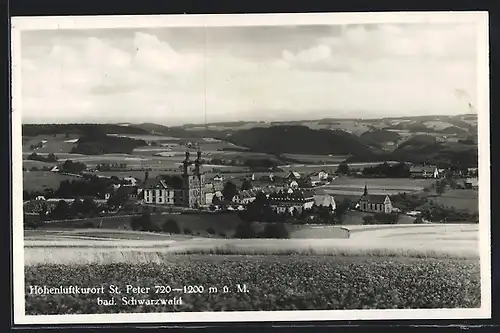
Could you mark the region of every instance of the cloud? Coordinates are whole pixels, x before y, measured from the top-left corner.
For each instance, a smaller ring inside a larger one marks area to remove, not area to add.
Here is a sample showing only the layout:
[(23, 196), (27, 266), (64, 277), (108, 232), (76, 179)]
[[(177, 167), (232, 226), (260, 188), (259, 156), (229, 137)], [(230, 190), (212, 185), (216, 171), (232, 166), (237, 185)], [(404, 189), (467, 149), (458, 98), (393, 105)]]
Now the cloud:
[[(175, 33), (160, 39), (160, 34), (137, 32), (121, 40), (120, 44), (106, 35), (73, 37), (69, 34), (23, 44), (22, 61), (22, 93), (24, 118), (28, 121), (157, 121), (162, 123), (203, 122), (206, 109), (208, 121), (271, 118), (272, 113), (295, 118), (306, 118), (321, 111), (329, 118), (352, 109), (361, 117), (368, 114), (393, 115), (417, 112), (424, 114), (468, 112), (466, 103), (456, 96), (455, 89), (463, 89), (473, 101), (477, 79), (475, 52), (475, 32), (467, 26), (380, 25), (369, 27), (359, 25), (329, 34), (327, 29), (312, 30), (301, 35), (302, 42), (275, 38), (276, 43), (260, 45), (258, 38), (249, 39), (244, 50), (231, 44), (237, 32), (231, 32), (231, 40), (224, 44), (224, 38), (218, 38), (217, 43), (188, 48), (174, 47), (183, 39), (175, 39)], [(267, 29), (265, 34), (272, 34), (272, 29)]]

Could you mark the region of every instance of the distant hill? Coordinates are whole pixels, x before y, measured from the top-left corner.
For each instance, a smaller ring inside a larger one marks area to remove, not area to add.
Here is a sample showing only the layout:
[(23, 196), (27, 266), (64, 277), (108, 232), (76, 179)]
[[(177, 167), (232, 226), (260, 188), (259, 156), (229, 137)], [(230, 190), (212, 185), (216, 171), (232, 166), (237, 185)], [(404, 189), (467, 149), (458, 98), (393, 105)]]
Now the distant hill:
[(169, 127), (166, 126), (153, 123), (142, 123), (140, 124), (134, 124), (128, 125), (131, 127), (146, 131), (149, 133), (157, 132), (158, 133), (163, 133), (168, 131)]
[(468, 131), (462, 128), (455, 126), (450, 126), (441, 130), (440, 133), (447, 134), (451, 134), (466, 135), (469, 133)]
[(22, 135), (25, 136), (50, 135), (59, 134), (69, 134), (88, 135), (93, 133), (116, 134), (134, 134), (138, 135), (143, 134), (149, 134), (149, 132), (143, 129), (127, 126), (123, 126), (116, 124), (24, 124), (22, 127)]
[(400, 144), (393, 152), (372, 154), (371, 156), (353, 156), (347, 159), (347, 163), (375, 161), (398, 161), (416, 163), (422, 163), (435, 164), (444, 167), (451, 165), (466, 167), (477, 167), (478, 161), (478, 153), (477, 146), (468, 144), (454, 143), (439, 143), (433, 135), (416, 135)]
[(185, 126), (180, 126), (170, 127), (153, 123), (144, 123), (140, 124), (134, 124), (129, 126), (132, 128), (136, 128), (139, 130), (145, 131), (150, 134), (169, 136), (178, 138), (189, 139), (210, 137), (212, 138), (221, 139), (225, 138), (226, 134), (234, 132), (233, 130), (213, 130), (209, 129), (191, 130), (189, 125)]
[(437, 140), (435, 136), (429, 135), (414, 135), (414, 136), (405, 141), (398, 146), (394, 152), (403, 151), (401, 150), (408, 149), (413, 149), (420, 148), (428, 146), (432, 146), (436, 144)]
[(81, 137), (77, 142), (75, 147), (70, 151), (73, 153), (88, 155), (96, 155), (117, 153), (128, 154), (132, 153), (135, 148), (142, 146), (146, 146), (148, 144), (143, 140), (138, 140), (130, 138), (110, 136), (103, 134), (95, 134)]
[(315, 154), (324, 155), (328, 154), (343, 155), (371, 155), (373, 150), (358, 137), (342, 130), (313, 130), (305, 126), (293, 125), (288, 126), (274, 126), (266, 128), (254, 128), (246, 130), (240, 130), (228, 136), (226, 140), (236, 145), (246, 147), (255, 152), (260, 152), (274, 154), (292, 153), (299, 154)]
[(396, 132), (389, 131), (380, 129), (373, 129), (371, 130), (363, 133), (359, 136), (364, 140), (368, 140), (374, 142), (380, 143), (389, 142), (398, 142), (401, 138), (401, 136)]

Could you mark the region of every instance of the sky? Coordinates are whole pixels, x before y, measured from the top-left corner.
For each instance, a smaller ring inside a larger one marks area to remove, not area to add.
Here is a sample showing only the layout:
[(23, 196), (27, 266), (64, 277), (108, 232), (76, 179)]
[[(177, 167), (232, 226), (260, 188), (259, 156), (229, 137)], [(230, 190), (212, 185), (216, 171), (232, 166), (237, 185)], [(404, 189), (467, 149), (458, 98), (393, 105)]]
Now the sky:
[(140, 29), (89, 29), (22, 31), (21, 36), (21, 84), (23, 123), (128, 122), (138, 123), (153, 122), (169, 126), (191, 123), (262, 120), (266, 121), (352, 117), (367, 118), (418, 115), (448, 115), (471, 113), (467, 103), (475, 104), (477, 89), (477, 34), (474, 26), (466, 24), (434, 23), (430, 24), (396, 24), (293, 26), (199, 27), (179, 27)]

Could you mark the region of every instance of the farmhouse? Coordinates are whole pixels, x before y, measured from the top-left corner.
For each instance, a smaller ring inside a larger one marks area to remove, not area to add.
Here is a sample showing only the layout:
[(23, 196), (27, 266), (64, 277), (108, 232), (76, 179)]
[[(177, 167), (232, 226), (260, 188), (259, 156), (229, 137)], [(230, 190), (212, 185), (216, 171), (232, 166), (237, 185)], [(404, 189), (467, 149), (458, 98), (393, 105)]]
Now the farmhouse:
[(413, 178), (439, 178), (439, 171), (436, 166), (424, 165), (415, 165), (410, 168), (410, 177)]
[(305, 209), (310, 209), (314, 205), (315, 201), (314, 196), (314, 192), (305, 190), (298, 190), (296, 191), (291, 191), (291, 193), (286, 191), (281, 191), (270, 194), (268, 198), (273, 209), (274, 210), (279, 213), (297, 211), (301, 211)]
[(242, 191), (234, 196), (233, 198), (233, 202), (239, 204), (246, 205), (252, 202), (256, 199), (256, 195), (255, 191), (251, 190), (246, 190), (248, 191)]
[(473, 189), (477, 190), (479, 187), (478, 178), (467, 178), (464, 182), (465, 189), (466, 188), (471, 189)]
[(328, 178), (329, 174), (323, 170), (320, 171), (311, 173), (309, 176), (311, 180), (311, 181), (316, 182), (326, 181)]
[(215, 177), (214, 175), (213, 181), (216, 182), (222, 182), (224, 181), (224, 177), (221, 175), (216, 175)]
[(287, 177), (285, 178), (289, 181), (293, 181), (293, 180), (297, 181), (301, 179), (301, 175), (297, 172), (291, 171)]
[(134, 186), (121, 186), (117, 191), (115, 195), (119, 197), (123, 198), (127, 201), (137, 201), (139, 198), (139, 196), (142, 192), (142, 190)]
[(388, 214), (392, 212), (393, 208), (392, 203), (388, 195), (369, 195), (366, 185), (364, 191), (363, 195), (359, 201), (359, 209), (364, 212), (379, 213), (384, 213)]
[(133, 177), (125, 177), (122, 179), (130, 184), (130, 185), (135, 186), (137, 185), (137, 179)]

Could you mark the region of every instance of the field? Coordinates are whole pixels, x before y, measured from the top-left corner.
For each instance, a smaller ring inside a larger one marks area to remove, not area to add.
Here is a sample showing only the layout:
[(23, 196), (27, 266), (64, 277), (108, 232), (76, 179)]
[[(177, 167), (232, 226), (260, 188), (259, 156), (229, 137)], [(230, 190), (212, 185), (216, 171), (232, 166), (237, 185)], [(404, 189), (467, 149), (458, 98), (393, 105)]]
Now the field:
[(366, 183), (369, 193), (374, 194), (386, 194), (390, 195), (402, 192), (421, 192), (425, 187), (429, 187), (436, 181), (433, 179), (420, 179), (398, 178), (362, 178), (340, 177), (333, 180), (329, 185), (322, 187), (325, 192), (334, 195), (362, 195)]
[[(61, 153), (69, 153), (75, 145), (74, 140), (79, 138), (74, 136), (67, 137), (64, 135), (58, 135), (54, 136), (50, 135), (41, 135), (33, 137), (23, 137), (23, 152), (27, 152), (32, 153), (32, 152), (41, 153), (52, 153), (56, 154)], [(35, 145), (43, 141), (47, 141), (42, 147), (35, 150), (31, 150), (30, 147), (31, 145)]]
[(57, 189), (61, 181), (66, 180), (72, 180), (76, 177), (67, 176), (59, 174), (54, 172), (46, 171), (33, 171), (27, 172), (26, 170), (23, 174), (23, 190), (32, 191), (42, 191), (46, 188), (50, 188)]
[(345, 160), (348, 156), (337, 155), (333, 156), (325, 155), (315, 155), (295, 154), (283, 154), (284, 157), (288, 158), (304, 163), (320, 163), (324, 162), (329, 163), (340, 163)]
[(432, 199), (434, 203), (448, 207), (452, 207), (458, 209), (466, 209), (472, 212), (479, 212), (478, 190), (448, 190), (440, 196), (434, 197)]
[(419, 225), (376, 226), (347, 226), (348, 238), (345, 238), (344, 228), (331, 226), (307, 226), (292, 230), (290, 240), (253, 239), (244, 240), (238, 239), (208, 238), (207, 237), (145, 233), (122, 230), (100, 229), (90, 229), (42, 230), (30, 231), (25, 234), (25, 264), (30, 265), (45, 263), (76, 263), (80, 262), (109, 263), (126, 258), (136, 262), (135, 256), (139, 256), (140, 260), (155, 261), (160, 257), (170, 254), (223, 254), (230, 255), (315, 254), (339, 256), (391, 256), (445, 258), (478, 258), (478, 225), (437, 225), (425, 224)]
[[(267, 310), (429, 308), (480, 307), (480, 284), (478, 254), (477, 225), (404, 225), (398, 226), (348, 226), (350, 238), (312, 239), (315, 235), (323, 234), (334, 227), (310, 227), (301, 238), (285, 240), (252, 239), (248, 240), (210, 238), (100, 229), (45, 231), (30, 231), (25, 233), (25, 256), (26, 314), (62, 314), (140, 312)], [(29, 290), (32, 285), (61, 286), (77, 285), (81, 287), (104, 286), (103, 294), (51, 295), (32, 295)], [(198, 292), (175, 292), (155, 294), (155, 285), (170, 288), (197, 286)], [(148, 300), (160, 299), (167, 300), (182, 297), (182, 305), (148, 304)], [(126, 284), (152, 288), (144, 294), (126, 293)], [(109, 300), (114, 299), (114, 305), (104, 306), (97, 305), (97, 298)], [(117, 286), (124, 292), (119, 295), (109, 293), (109, 284)], [(142, 304), (126, 302), (122, 297), (139, 299)], [(244, 284), (246, 292), (241, 289)]]

